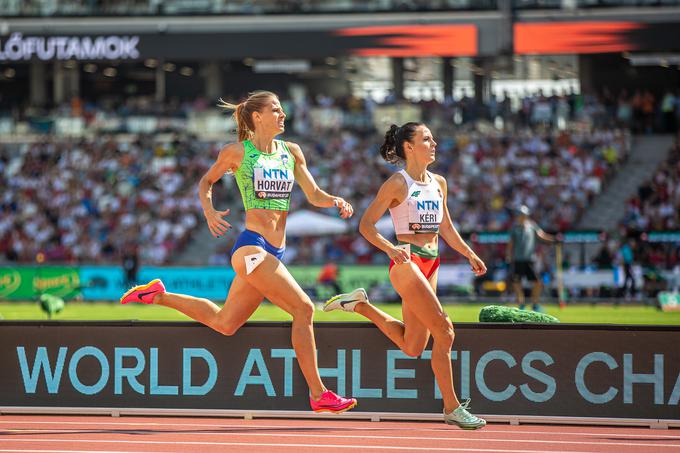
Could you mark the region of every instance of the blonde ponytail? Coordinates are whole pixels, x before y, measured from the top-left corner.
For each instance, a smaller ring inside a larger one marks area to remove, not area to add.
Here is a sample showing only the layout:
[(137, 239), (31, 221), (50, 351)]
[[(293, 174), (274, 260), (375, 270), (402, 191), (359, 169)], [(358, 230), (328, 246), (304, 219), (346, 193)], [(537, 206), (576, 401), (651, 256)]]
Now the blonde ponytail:
[(233, 117), (237, 125), (237, 135), (240, 142), (251, 139), (254, 136), (255, 128), (252, 117), (253, 112), (260, 112), (269, 102), (271, 98), (278, 99), (277, 95), (268, 91), (257, 91), (249, 94), (246, 100), (240, 103), (236, 104), (229, 103), (220, 98), (217, 107), (230, 111), (234, 110)]
[(248, 123), (243, 112), (245, 105), (245, 101), (238, 104), (229, 103), (220, 98), (217, 106), (228, 111), (233, 111), (232, 115), (237, 125), (237, 129), (238, 141), (241, 142), (250, 139), (252, 136), (252, 132), (249, 127)]

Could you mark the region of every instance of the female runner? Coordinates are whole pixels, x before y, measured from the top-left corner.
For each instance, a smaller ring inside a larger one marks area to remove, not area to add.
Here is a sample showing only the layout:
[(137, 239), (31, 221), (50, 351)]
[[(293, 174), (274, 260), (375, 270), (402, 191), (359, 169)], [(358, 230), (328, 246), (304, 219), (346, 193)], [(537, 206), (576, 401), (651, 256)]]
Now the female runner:
[[(371, 321), (406, 354), (413, 357), (421, 356), (432, 334), (433, 340), (431, 365), (443, 398), (445, 422), (466, 429), (484, 428), (486, 421), (468, 412), (469, 399), (461, 404), (454, 390), (450, 355), (454, 337), (453, 325), (441, 305), (436, 295), (439, 260), (439, 235), (453, 248), (468, 259), (474, 273), (479, 276), (486, 272), (485, 264), (460, 237), (451, 220), (447, 207), (447, 186), (445, 178), (427, 171), (428, 166), (434, 162), (436, 145), (431, 132), (424, 124), (409, 122), (400, 127), (393, 125), (387, 132), (379, 153), (390, 163), (405, 163), (405, 168), (391, 176), (382, 186), (362, 217), (359, 230), (367, 240), (387, 254), (391, 260), (389, 275), (393, 286), (402, 299), (403, 323), (371, 305), (363, 289), (339, 295), (328, 301), (324, 307), (325, 311), (340, 309), (359, 313)], [(380, 235), (375, 224), (389, 208), (399, 244), (395, 245)]]
[(168, 293), (159, 278), (145, 285), (134, 287), (122, 296), (121, 303), (138, 302), (161, 305), (175, 309), (225, 335), (233, 335), (249, 318), (265, 297), (292, 316), (292, 342), (298, 362), (310, 390), (310, 404), (314, 411), (344, 412), (357, 405), (356, 399), (342, 397), (326, 389), (319, 376), (313, 327), (314, 304), (294, 279), (281, 261), (285, 248), (285, 228), (293, 183), (297, 181), (311, 204), (318, 207), (338, 207), (342, 219), (353, 215), (353, 207), (342, 198), (333, 196), (320, 189), (307, 168), (305, 158), (298, 144), (275, 139), (284, 129), (285, 114), (276, 94), (265, 91), (253, 92), (245, 101), (237, 105), (221, 102), (220, 107), (234, 110), (239, 142), (227, 145), (221, 150), (216, 161), (199, 182), (199, 196), (210, 232), (217, 238), (232, 228), (224, 218), (230, 210), (219, 211), (214, 208), (212, 200), (212, 186), (227, 172), (234, 173), (246, 211), (246, 229), (239, 236), (232, 250), (231, 264), (236, 273), (223, 308), (208, 300), (181, 294)]

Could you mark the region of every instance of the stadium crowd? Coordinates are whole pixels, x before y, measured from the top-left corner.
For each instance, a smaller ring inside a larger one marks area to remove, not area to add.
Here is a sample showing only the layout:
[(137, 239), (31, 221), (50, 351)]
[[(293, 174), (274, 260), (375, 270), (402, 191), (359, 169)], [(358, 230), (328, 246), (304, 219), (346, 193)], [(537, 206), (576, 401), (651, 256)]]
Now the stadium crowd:
[(628, 200), (622, 222), (626, 227), (637, 230), (675, 230), (680, 229), (680, 139), (676, 138), (674, 145), (667, 160), (661, 164), (651, 179), (647, 181), (640, 186), (635, 196)]
[[(630, 198), (626, 204), (624, 216), (621, 223), (632, 237), (649, 230), (664, 231), (680, 231), (680, 135), (677, 135), (670, 151), (668, 159), (662, 163), (651, 178), (639, 187), (636, 195)], [(671, 269), (680, 265), (680, 245), (677, 241), (665, 243), (647, 243), (639, 241), (636, 253), (639, 262), (648, 267)]]
[[(203, 218), (195, 192), (198, 179), (213, 161), (222, 143), (201, 140), (180, 132), (167, 141), (153, 135), (106, 135), (77, 139), (47, 135), (37, 142), (14, 145), (0, 145), (0, 185), (3, 195), (0, 207), (0, 256), (9, 261), (32, 262), (37, 258), (50, 262), (100, 263), (118, 261), (121, 250), (137, 244), (142, 263), (172, 264), (198, 228), (203, 228)], [(460, 231), (505, 230), (511, 225), (511, 207), (526, 203), (547, 229), (566, 229), (573, 225), (592, 197), (598, 193), (630, 149), (629, 133), (616, 127), (616, 118), (606, 116), (606, 108), (594, 97), (544, 96), (539, 93), (521, 100), (519, 110), (492, 105), (476, 106), (468, 97), (454, 102), (423, 101), (419, 104), (424, 121), (431, 126), (439, 144), (437, 162), (433, 170), (445, 176), (449, 183), (449, 209)], [(285, 137), (303, 145), (311, 170), (321, 187), (352, 201), (357, 212), (362, 213), (384, 179), (397, 169), (382, 162), (377, 151), (382, 135), (371, 124), (370, 115), (376, 104), (369, 100), (320, 98), (283, 102), (289, 113), (289, 128)], [(288, 260), (299, 264), (330, 260), (347, 263), (380, 262), (385, 258), (357, 234), (358, 215), (351, 223), (352, 234), (321, 238), (289, 238)], [(134, 99), (114, 107), (71, 103), (55, 110), (61, 116), (83, 115), (91, 125), (103, 114), (124, 115), (160, 112), (150, 104)], [(227, 176), (216, 190), (217, 205), (232, 208), (230, 219), (237, 228), (243, 217), (234, 180)], [(190, 104), (170, 103), (161, 109), (162, 114), (182, 116), (194, 110), (210, 108), (199, 101)], [(293, 198), (292, 209), (310, 208), (299, 191)], [(509, 127), (503, 132), (490, 126), (498, 114)], [(560, 115), (571, 121), (569, 129), (557, 129)], [(458, 114), (462, 120), (455, 128), (453, 118)], [(323, 117), (336, 120), (317, 121)]]
[(117, 261), (122, 250), (131, 244), (139, 244), (144, 262), (161, 263), (170, 261), (173, 253), (186, 244), (199, 220), (199, 206), (193, 188), (205, 169), (215, 145), (203, 144), (182, 140), (164, 144), (153, 143), (149, 138), (141, 137), (131, 142), (121, 142), (109, 137), (78, 140), (66, 140), (50, 137), (36, 143), (21, 145), (19, 152), (10, 154), (7, 145), (0, 147), (0, 186), (3, 194), (0, 209), (0, 251), (8, 261), (31, 262), (35, 261), (93, 263)]

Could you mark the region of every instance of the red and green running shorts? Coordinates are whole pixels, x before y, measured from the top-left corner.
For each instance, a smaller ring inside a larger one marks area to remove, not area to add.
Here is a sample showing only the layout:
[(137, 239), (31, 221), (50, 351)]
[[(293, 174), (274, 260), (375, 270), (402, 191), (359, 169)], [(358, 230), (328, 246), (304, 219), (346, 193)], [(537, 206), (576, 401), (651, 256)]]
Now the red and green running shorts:
[[(411, 252), (410, 259), (419, 269), (425, 277), (427, 279), (429, 279), (439, 267), (440, 263), (440, 259), (438, 251), (433, 251), (417, 246), (410, 244)], [(390, 271), (396, 263), (391, 259), (389, 266)]]

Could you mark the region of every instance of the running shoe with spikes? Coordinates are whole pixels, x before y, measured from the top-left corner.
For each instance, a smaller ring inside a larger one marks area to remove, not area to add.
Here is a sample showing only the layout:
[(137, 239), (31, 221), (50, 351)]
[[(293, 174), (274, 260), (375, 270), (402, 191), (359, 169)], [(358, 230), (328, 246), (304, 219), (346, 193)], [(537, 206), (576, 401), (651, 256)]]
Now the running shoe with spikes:
[(144, 285), (135, 286), (126, 292), (120, 299), (120, 303), (125, 304), (132, 302), (135, 302), (147, 304), (152, 304), (154, 297), (158, 294), (162, 294), (166, 292), (164, 285), (160, 279), (155, 279)]
[(347, 312), (354, 312), (356, 305), (360, 303), (368, 303), (368, 299), (367, 294), (364, 288), (359, 288), (349, 293), (336, 295), (330, 299), (324, 304), (323, 311), (327, 312), (340, 309)]
[(460, 404), (460, 406), (448, 414), (444, 411), (445, 423), (452, 425), (456, 425), (462, 429), (470, 430), (474, 430), (482, 428), (486, 425), (486, 421), (472, 414), (468, 411), (470, 402), (468, 398), (467, 400)]
[(357, 400), (354, 398), (347, 398), (340, 396), (329, 390), (326, 390), (322, 395), (320, 399), (315, 401), (310, 397), (310, 404), (313, 411), (318, 413), (321, 412), (329, 412), (337, 414), (347, 411), (353, 408), (357, 405)]

